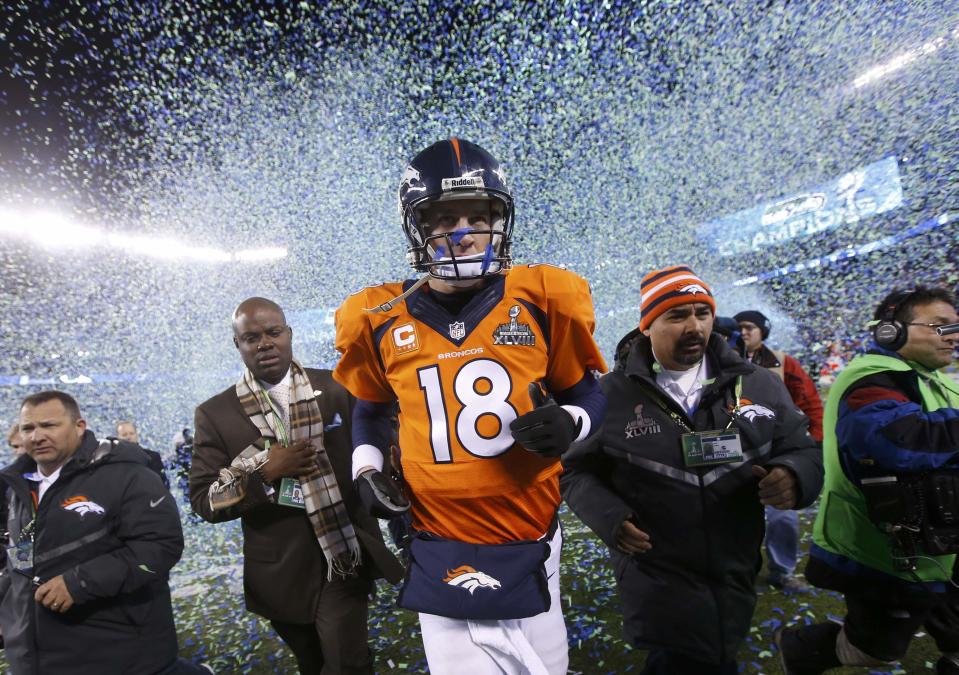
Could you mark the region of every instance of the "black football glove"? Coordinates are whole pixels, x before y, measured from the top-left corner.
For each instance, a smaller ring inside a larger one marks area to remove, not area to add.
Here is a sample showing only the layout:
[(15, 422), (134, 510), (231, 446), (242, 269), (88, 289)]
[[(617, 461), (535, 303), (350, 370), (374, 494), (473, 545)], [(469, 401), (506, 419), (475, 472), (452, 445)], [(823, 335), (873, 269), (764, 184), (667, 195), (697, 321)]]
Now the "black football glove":
[(582, 421), (575, 421), (569, 413), (551, 400), (547, 401), (546, 397), (539, 385), (534, 382), (529, 384), (529, 394), (534, 407), (532, 411), (516, 418), (510, 425), (513, 438), (528, 450), (546, 457), (558, 457), (566, 451), (580, 432)]
[(354, 482), (354, 487), (366, 511), (375, 517), (385, 519), (391, 519), (401, 516), (409, 510), (410, 504), (397, 482), (392, 479), (382, 472), (373, 470), (362, 473)]

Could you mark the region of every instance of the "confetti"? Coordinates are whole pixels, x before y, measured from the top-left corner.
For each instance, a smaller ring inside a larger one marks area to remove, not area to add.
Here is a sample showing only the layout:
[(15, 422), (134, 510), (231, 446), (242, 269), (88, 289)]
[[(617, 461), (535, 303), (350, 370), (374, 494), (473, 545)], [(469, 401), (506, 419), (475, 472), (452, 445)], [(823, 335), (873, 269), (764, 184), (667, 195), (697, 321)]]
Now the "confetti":
[[(0, 419), (11, 423), (21, 397), (52, 386), (74, 393), (93, 429), (104, 436), (118, 419), (136, 419), (145, 445), (173, 459), (172, 435), (191, 425), (194, 406), (234, 382), (241, 366), (230, 334), (230, 313), (243, 297), (264, 294), (284, 306), (295, 332), (294, 353), (307, 365), (334, 364), (332, 312), (348, 294), (370, 284), (409, 276), (395, 192), (406, 160), (427, 145), (452, 134), (478, 142), (502, 161), (516, 198), (515, 260), (564, 264), (590, 280), (596, 308), (598, 342), (611, 363), (615, 343), (638, 322), (638, 281), (647, 270), (687, 262), (714, 287), (721, 315), (759, 308), (774, 322), (770, 342), (799, 359), (825, 386), (869, 338), (865, 325), (882, 295), (897, 285), (959, 283), (959, 69), (959, 12), (954, 3), (811, 3), (497, 2), (394, 3), (375, 0), (282, 3), (67, 0), (57, 3), (11, 0), (0, 21), (5, 54), (0, 63), (0, 259), (5, 291), (0, 297)], [(182, 653), (226, 673), (285, 673), (296, 667), (266, 622), (242, 608), (242, 535), (238, 522), (208, 525), (187, 514), (182, 485), (175, 484), (188, 545), (171, 579)], [(574, 671), (640, 669), (643, 655), (621, 641), (618, 598), (605, 547), (570, 514), (564, 514), (563, 597)], [(768, 646), (784, 618), (842, 617), (841, 596), (821, 590), (799, 600), (761, 588), (750, 648), (740, 653), (742, 672), (778, 672)], [(396, 590), (381, 583), (370, 616), (370, 645), (388, 672), (427, 672), (415, 615), (393, 609)], [(798, 232), (781, 241), (725, 255), (715, 250), (733, 231), (703, 240), (706, 224), (758, 209), (758, 226)], [(149, 236), (172, 242), (172, 259), (64, 236), (63, 221), (120, 237)], [(894, 157), (903, 202), (881, 213), (870, 201), (879, 192), (861, 170)], [(284, 246), (287, 256), (270, 262), (192, 258), (196, 251), (242, 251)], [(50, 234), (38, 242), (21, 231), (26, 214), (52, 213)], [(935, 657), (925, 636), (926, 653), (903, 663), (908, 671)], [(805, 549), (814, 512), (801, 514)]]

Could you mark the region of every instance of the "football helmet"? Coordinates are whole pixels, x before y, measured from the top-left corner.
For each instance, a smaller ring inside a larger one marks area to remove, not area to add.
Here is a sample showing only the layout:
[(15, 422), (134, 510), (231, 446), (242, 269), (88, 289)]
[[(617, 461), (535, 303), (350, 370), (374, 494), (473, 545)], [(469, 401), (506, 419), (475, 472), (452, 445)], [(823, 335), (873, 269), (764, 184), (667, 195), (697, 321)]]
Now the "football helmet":
[[(413, 158), (404, 172), (399, 189), (399, 204), (402, 216), (404, 232), (408, 245), (407, 260), (415, 270), (455, 284), (459, 281), (471, 281), (495, 274), (509, 267), (514, 213), (513, 200), (498, 161), (484, 149), (466, 140), (451, 138), (431, 145)], [(424, 216), (426, 209), (438, 202), (459, 199), (484, 199), (490, 201), (492, 217), (489, 230), (460, 229), (442, 234), (432, 234)], [(456, 256), (454, 246), (467, 234), (489, 235), (489, 243), (481, 255)]]

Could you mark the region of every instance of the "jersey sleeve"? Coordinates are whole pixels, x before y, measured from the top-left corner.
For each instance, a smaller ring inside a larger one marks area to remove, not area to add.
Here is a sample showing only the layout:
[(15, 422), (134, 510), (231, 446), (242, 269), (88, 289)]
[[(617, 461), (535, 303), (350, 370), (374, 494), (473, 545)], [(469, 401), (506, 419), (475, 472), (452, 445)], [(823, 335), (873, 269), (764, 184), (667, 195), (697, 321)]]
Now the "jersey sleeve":
[(347, 298), (335, 313), (335, 347), (342, 355), (333, 372), (334, 379), (342, 385), (357, 399), (376, 402), (394, 401), (396, 397), (387, 379), (374, 337), (373, 315), (363, 311), (363, 308), (376, 306), (368, 296), (367, 288)]
[(595, 371), (600, 374), (607, 372), (607, 366), (593, 336), (595, 321), (591, 291), (585, 279), (570, 271), (549, 265), (539, 265), (545, 302), (551, 338), (547, 374), (547, 384), (552, 392), (563, 391), (579, 383), (587, 371)]

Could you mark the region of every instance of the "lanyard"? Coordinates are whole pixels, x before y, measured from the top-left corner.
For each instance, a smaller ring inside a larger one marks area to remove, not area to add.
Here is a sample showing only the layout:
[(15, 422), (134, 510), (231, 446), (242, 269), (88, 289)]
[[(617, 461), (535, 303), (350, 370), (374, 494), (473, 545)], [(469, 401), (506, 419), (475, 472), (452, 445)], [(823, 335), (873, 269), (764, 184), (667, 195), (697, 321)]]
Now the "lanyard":
[[(657, 388), (647, 393), (651, 393), (654, 401), (670, 418), (675, 423), (686, 432), (691, 433), (696, 433), (687, 423), (685, 419), (669, 407), (664, 398), (666, 394)], [(736, 377), (734, 390), (735, 400), (735, 404), (729, 421), (725, 429), (731, 428), (734, 420), (734, 415), (738, 414), (741, 409), (742, 399), (742, 375)]]
[(34, 537), (37, 515), (35, 511), (33, 517), (31, 520), (25, 527), (21, 529), (19, 539), (21, 542), (26, 541), (32, 542)]
[(34, 539), (38, 513), (38, 508), (37, 493), (32, 490), (30, 492), (33, 504), (32, 512), (33, 516), (29, 523), (20, 530), (18, 539), (18, 543), (28, 542), (32, 543)]
[(943, 399), (950, 404), (959, 393), (959, 391), (953, 389), (947, 381), (943, 381), (940, 375), (935, 371), (929, 371), (915, 363), (909, 362), (913, 369), (919, 376), (920, 382), (924, 380), (928, 386), (930, 385), (939, 391)]
[[(742, 405), (742, 375), (736, 377), (736, 381), (734, 389), (735, 400), (735, 404), (732, 412), (737, 415), (740, 413)], [(732, 415), (729, 422), (727, 425), (726, 429), (728, 429), (732, 426), (733, 420)]]

